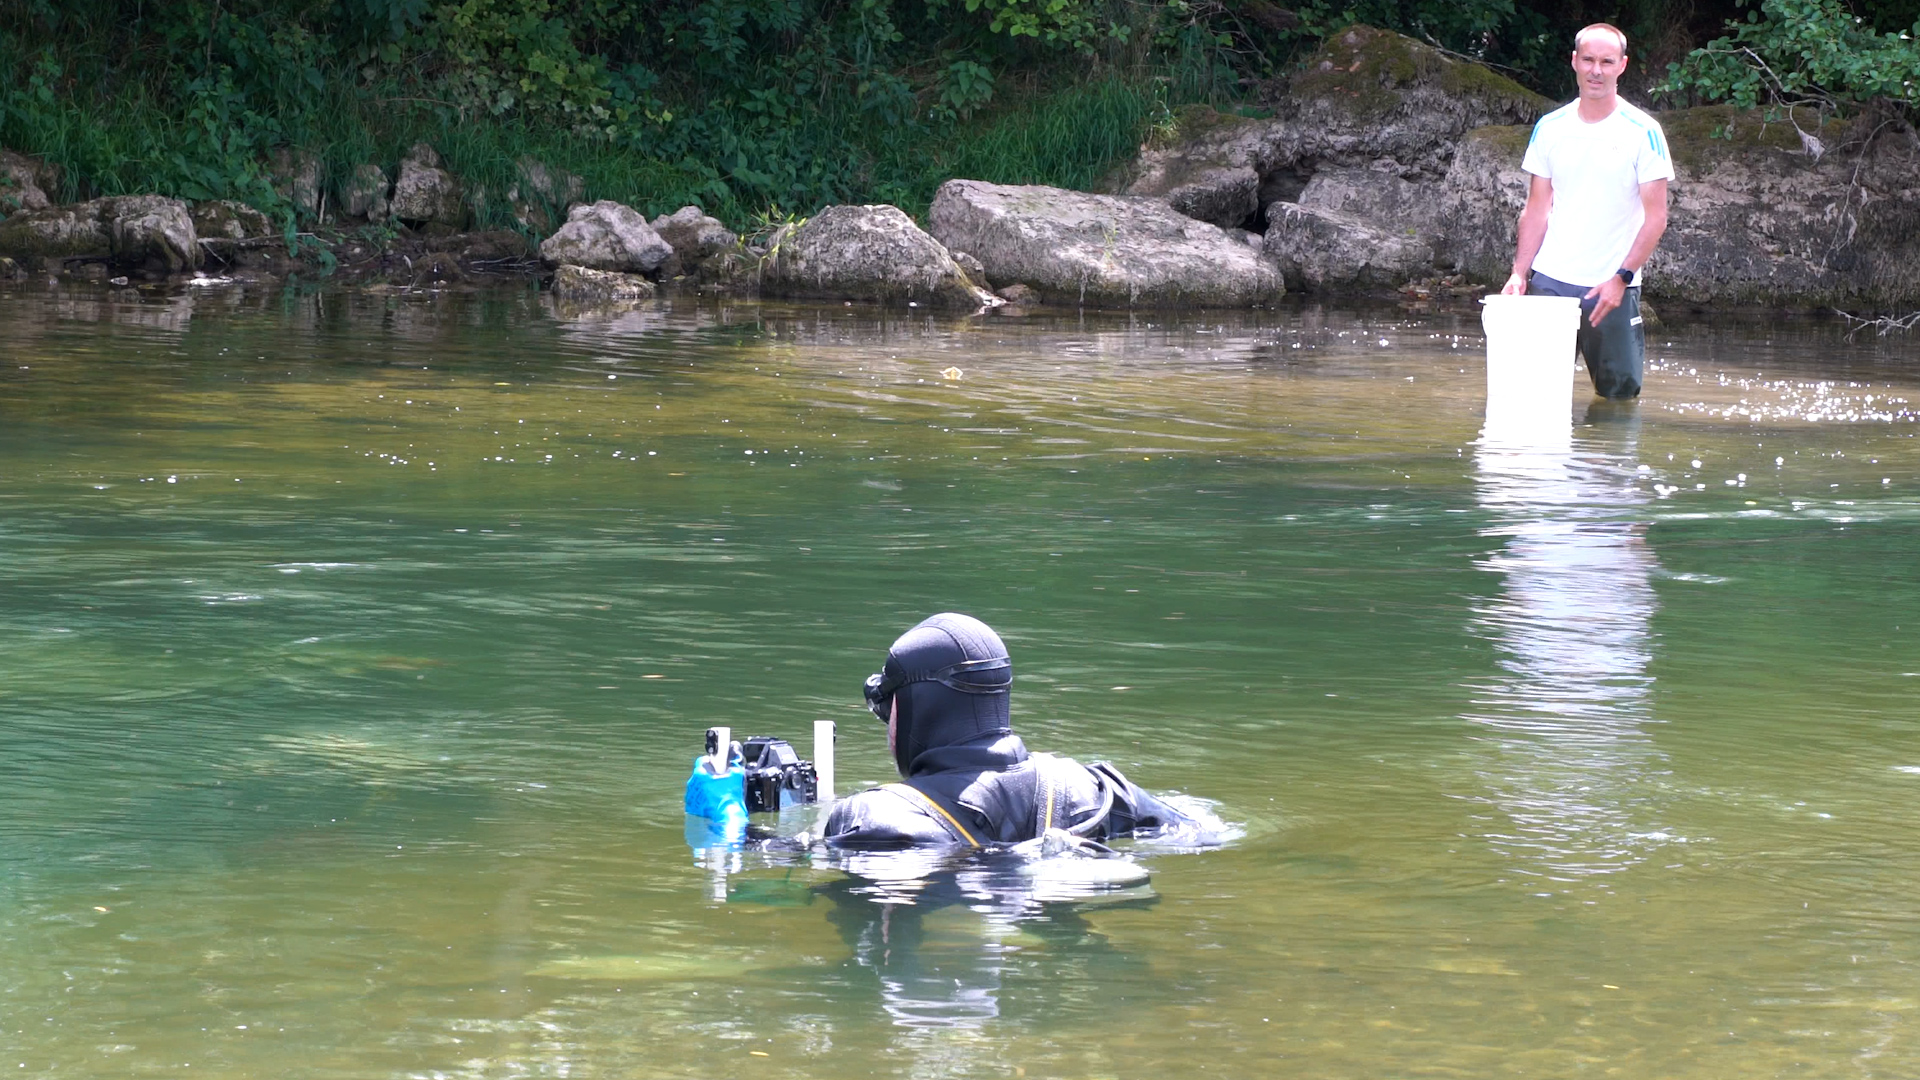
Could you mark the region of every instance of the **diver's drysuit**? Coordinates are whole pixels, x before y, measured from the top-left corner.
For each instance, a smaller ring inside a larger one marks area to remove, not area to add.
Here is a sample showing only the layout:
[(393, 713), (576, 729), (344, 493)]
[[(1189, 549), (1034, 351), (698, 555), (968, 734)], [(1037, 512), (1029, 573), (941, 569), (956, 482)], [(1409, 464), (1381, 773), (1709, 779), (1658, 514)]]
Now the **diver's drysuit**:
[(1010, 725), (1011, 663), (1002, 640), (989, 626), (968, 616), (944, 612), (926, 619), (894, 642), (882, 671), (867, 681), (867, 703), (884, 722), (891, 716), (895, 762), (905, 782), (860, 792), (837, 803), (827, 819), (824, 840), (833, 846), (873, 848), (944, 845), (975, 847), (1018, 843), (1057, 827), (1095, 841), (1140, 830), (1195, 825), (1192, 820), (1132, 783), (1105, 762), (1086, 767), (1068, 758), (1029, 753)]

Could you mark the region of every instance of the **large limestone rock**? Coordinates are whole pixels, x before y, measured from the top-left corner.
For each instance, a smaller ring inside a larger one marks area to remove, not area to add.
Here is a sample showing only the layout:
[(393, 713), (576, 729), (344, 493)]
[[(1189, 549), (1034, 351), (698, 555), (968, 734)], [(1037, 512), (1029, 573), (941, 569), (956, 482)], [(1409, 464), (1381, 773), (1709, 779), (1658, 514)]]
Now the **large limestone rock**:
[(663, 268), (663, 275), (697, 274), (703, 265), (716, 257), (737, 250), (740, 238), (718, 220), (706, 214), (698, 206), (688, 205), (669, 215), (661, 215), (650, 221), (650, 227), (673, 248), (674, 256)]
[(581, 266), (589, 269), (626, 273), (653, 273), (672, 256), (674, 250), (655, 233), (643, 216), (631, 208), (609, 200), (574, 206), (564, 225), (539, 246), (541, 257), (551, 264)]
[(1206, 105), (1182, 106), (1175, 114), (1176, 138), (1165, 145), (1148, 147), (1131, 169), (1124, 172), (1116, 189), (1125, 194), (1160, 197), (1184, 215), (1228, 228), (1237, 227), (1257, 214), (1260, 208), (1261, 173), (1258, 165), (1274, 160), (1277, 150), (1267, 145), (1273, 125), (1231, 114), (1219, 113)]
[(1025, 284), (1044, 302), (1105, 307), (1241, 307), (1270, 302), (1284, 291), (1281, 275), (1243, 240), (1221, 228), (1177, 213), (1159, 199), (1087, 194), (1035, 186), (1007, 186), (955, 179), (939, 188), (929, 214), (932, 234), (950, 248), (964, 250), (978, 258), (995, 284)]
[(196, 236), (202, 239), (215, 238), (237, 240), (257, 238), (271, 235), (272, 226), (264, 213), (246, 204), (230, 200), (211, 200), (195, 204), (191, 211), (191, 218)]
[(0, 222), (0, 255), (12, 257), (27, 265), (45, 267), (73, 259), (102, 260), (127, 269), (176, 272), (197, 267), (201, 255), (190, 211), (184, 202), (159, 196), (145, 195), (103, 198), (68, 206), (22, 211)]
[(1370, 223), (1391, 223), (1403, 231), (1409, 228), (1428, 235), (1440, 227), (1442, 202), (1439, 189), (1434, 183), (1408, 180), (1395, 169), (1336, 167), (1322, 168), (1305, 184), (1296, 201), (1301, 207), (1350, 215)]
[(1292, 153), (1295, 163), (1315, 171), (1327, 165), (1393, 166), (1409, 179), (1440, 180), (1449, 168), (1453, 144), (1468, 131), (1490, 125), (1530, 124), (1555, 104), (1486, 67), (1448, 55), (1401, 34), (1355, 25), (1327, 40), (1292, 79), (1277, 106), (1280, 125), (1290, 130), (1282, 145)]
[[(1717, 302), (1907, 310), (1920, 305), (1920, 168), (1920, 137), (1909, 126), (1872, 117), (1831, 124), (1815, 132), (1827, 151), (1814, 158), (1792, 126), (1721, 106), (1658, 113), (1674, 156), (1677, 178), (1671, 186), (1668, 230), (1649, 265), (1645, 289), (1650, 296), (1701, 304)], [(1512, 257), (1518, 212), (1524, 204), (1527, 177), (1519, 168), (1529, 129), (1498, 126), (1473, 132), (1462, 141), (1447, 183), (1443, 254), (1483, 281), (1504, 280)]]
[(1392, 169), (1333, 167), (1319, 170), (1305, 186), (1297, 200), (1268, 204), (1262, 252), (1285, 276), (1289, 287), (1318, 292), (1351, 288), (1376, 291), (1396, 287), (1412, 279), (1428, 276), (1436, 269), (1435, 236), (1439, 233), (1441, 200), (1436, 183), (1411, 182)]
[(1395, 287), (1409, 280), (1430, 274), (1434, 268), (1433, 246), (1408, 231), (1395, 232), (1376, 228), (1365, 218), (1343, 212), (1280, 202), (1268, 208), (1268, 227), (1262, 249), (1267, 259), (1283, 274), (1289, 286), (1316, 292), (1348, 287), (1382, 289)]
[(1199, 104), (1176, 109), (1172, 134), (1143, 150), (1138, 160), (1119, 175), (1116, 190), (1164, 198), (1184, 213), (1220, 224), (1238, 224), (1232, 214), (1249, 208), (1248, 183), (1254, 202), (1294, 201), (1305, 183), (1320, 169), (1344, 167), (1394, 172), (1410, 180), (1439, 181), (1450, 166), (1453, 143), (1468, 131), (1484, 126), (1530, 123), (1553, 104), (1484, 66), (1457, 59), (1403, 35), (1356, 25), (1326, 41), (1284, 89), (1270, 94), (1271, 117), (1261, 119), (1217, 112)]
[(379, 165), (368, 162), (358, 166), (342, 188), (340, 210), (344, 217), (370, 222), (384, 221), (389, 215), (392, 184), (384, 170)]
[(1458, 142), (1448, 176), (1440, 190), (1440, 256), (1471, 277), (1490, 283), (1506, 281), (1515, 249), (1518, 217), (1525, 204), (1530, 180), (1520, 166), (1531, 129), (1526, 126), (1495, 126), (1471, 131)]
[(969, 309), (998, 305), (998, 299), (971, 280), (941, 244), (918, 227), (903, 211), (890, 205), (830, 206), (803, 224), (777, 233), (762, 269), (762, 289), (766, 294), (835, 300), (848, 299)]
[(12, 151), (0, 150), (0, 219), (21, 210), (45, 210), (53, 205), (46, 189), (58, 186), (59, 169), (38, 160)]
[[(1553, 104), (1490, 70), (1395, 33), (1355, 25), (1327, 40), (1285, 87), (1267, 95), (1273, 116), (1260, 120), (1191, 105), (1176, 112), (1173, 135), (1148, 148), (1118, 179), (1122, 191), (1159, 197), (1188, 215), (1219, 224), (1249, 224), (1266, 230), (1267, 255), (1293, 280), (1314, 289), (1349, 284), (1380, 287), (1402, 267), (1425, 272), (1432, 260), (1419, 254), (1448, 248), (1444, 207), (1456, 145), (1467, 132), (1490, 125), (1528, 124)], [(1391, 249), (1369, 256), (1365, 247), (1385, 237)], [(1283, 247), (1291, 242), (1306, 245), (1295, 254)]]
[(402, 159), (390, 201), (389, 211), (392, 217), (414, 228), (432, 232), (445, 232), (464, 228), (468, 220), (468, 211), (460, 184), (442, 165), (440, 155), (427, 143), (418, 143)]

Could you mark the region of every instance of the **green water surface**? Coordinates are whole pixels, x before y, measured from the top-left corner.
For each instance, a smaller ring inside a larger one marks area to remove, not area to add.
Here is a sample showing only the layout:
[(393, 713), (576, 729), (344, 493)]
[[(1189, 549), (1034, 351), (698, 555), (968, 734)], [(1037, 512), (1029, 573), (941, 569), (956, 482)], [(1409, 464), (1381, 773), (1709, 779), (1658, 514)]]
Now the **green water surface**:
[[(1920, 1062), (1920, 355), (1912, 339), (1847, 338), (1828, 325), (1678, 324), (1655, 331), (1647, 395), (1635, 407), (1591, 407), (1579, 375), (1570, 452), (1481, 445), (1482, 337), (1473, 313), (1287, 310), (1225, 319), (1063, 315), (964, 319), (683, 299), (615, 314), (557, 311), (537, 297), (205, 290), (143, 296), (30, 290), (0, 295), (0, 1075), (27, 1077), (1914, 1077)], [(1032, 747), (1113, 761), (1144, 786), (1214, 799), (1239, 839), (1200, 854), (1144, 850), (1156, 898), (1109, 905), (1008, 905), (961, 873), (947, 902), (887, 912), (825, 864), (715, 863), (687, 846), (680, 787), (708, 724), (808, 741), (814, 719), (839, 720), (842, 791), (890, 779), (883, 736), (857, 691), (901, 629), (949, 608), (989, 620), (1014, 652), (1016, 725)]]

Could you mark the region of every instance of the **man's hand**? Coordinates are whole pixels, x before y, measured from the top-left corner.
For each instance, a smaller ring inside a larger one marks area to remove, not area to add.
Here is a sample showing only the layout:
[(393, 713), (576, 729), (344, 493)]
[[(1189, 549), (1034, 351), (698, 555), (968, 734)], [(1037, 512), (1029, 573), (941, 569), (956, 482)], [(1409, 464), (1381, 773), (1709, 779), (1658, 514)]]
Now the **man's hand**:
[(1615, 275), (1585, 293), (1585, 298), (1596, 300), (1590, 319), (1590, 324), (1597, 328), (1602, 320), (1615, 309), (1619, 307), (1624, 297), (1626, 285), (1622, 279)]
[(1528, 286), (1526, 275), (1519, 272), (1512, 272), (1501, 290), (1501, 295), (1523, 296), (1527, 294)]

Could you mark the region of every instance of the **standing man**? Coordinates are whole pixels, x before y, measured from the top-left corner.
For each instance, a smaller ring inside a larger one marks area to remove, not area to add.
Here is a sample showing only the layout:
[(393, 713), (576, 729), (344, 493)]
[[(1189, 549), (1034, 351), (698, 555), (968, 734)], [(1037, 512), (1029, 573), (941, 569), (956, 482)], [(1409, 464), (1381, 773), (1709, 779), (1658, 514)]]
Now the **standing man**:
[(1675, 176), (1663, 130), (1651, 116), (1618, 97), (1617, 80), (1627, 64), (1626, 37), (1618, 28), (1604, 23), (1586, 26), (1576, 36), (1572, 61), (1580, 97), (1544, 117), (1535, 125), (1522, 165), (1531, 176), (1528, 198), (1519, 221), (1517, 250), (1503, 294), (1579, 297), (1586, 317), (1578, 335), (1578, 348), (1587, 365), (1596, 394), (1606, 398), (1633, 398), (1640, 394), (1644, 367), (1644, 333), (1639, 308), (1640, 272), (1667, 227), (1667, 183)]

